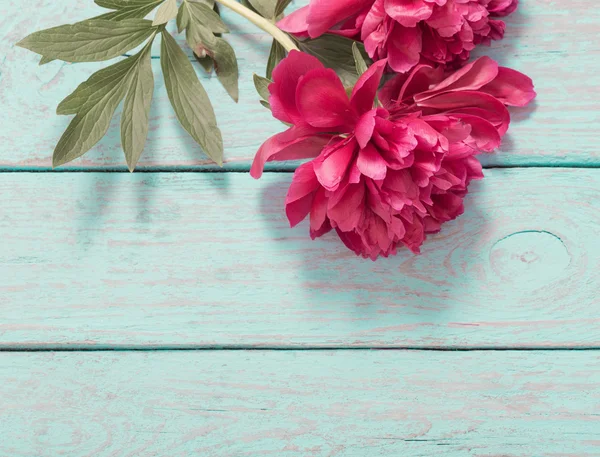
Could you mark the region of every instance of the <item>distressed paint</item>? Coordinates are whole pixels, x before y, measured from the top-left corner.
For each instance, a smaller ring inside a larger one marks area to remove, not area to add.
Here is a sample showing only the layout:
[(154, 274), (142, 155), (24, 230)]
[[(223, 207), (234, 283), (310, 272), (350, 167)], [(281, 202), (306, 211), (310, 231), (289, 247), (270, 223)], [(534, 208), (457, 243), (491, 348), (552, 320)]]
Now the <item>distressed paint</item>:
[(589, 352), (486, 352), (324, 351), (208, 352), (20, 354), (0, 353), (0, 431), (0, 455), (14, 457), (54, 457), (59, 455), (85, 457), (215, 456), (340, 457), (388, 456), (501, 457), (597, 457), (600, 453), (600, 386), (597, 381), (600, 371), (600, 355)]
[(526, 169), (491, 169), (484, 181), (472, 185), (465, 214), (427, 242), (420, 257), (403, 251), (396, 257), (373, 262), (354, 257), (333, 234), (314, 242), (309, 239), (307, 223), (290, 230), (282, 207), (291, 173), (270, 173), (257, 182), (244, 173), (175, 173), (17, 173), (1, 175), (0, 240), (0, 345), (6, 347), (101, 346), (258, 346), (304, 347), (315, 346), (475, 347), (600, 347), (600, 276), (600, 170)]
[[(501, 63), (525, 72), (534, 78), (539, 94), (537, 103), (526, 109), (514, 110), (514, 121), (500, 153), (482, 158), (486, 165), (519, 166), (593, 166), (599, 163), (595, 132), (599, 119), (600, 106), (598, 96), (593, 96), (600, 84), (600, 11), (587, 0), (556, 1), (540, 0), (524, 0), (516, 14), (508, 18), (507, 38), (481, 51), (498, 59)], [(56, 105), (82, 81), (105, 64), (82, 64), (72, 65), (54, 62), (39, 68), (37, 55), (12, 45), (31, 31), (88, 17), (102, 11), (89, 0), (70, 0), (57, 3), (49, 0), (34, 0), (35, 5), (24, 9), (21, 1), (5, 0), (0, 6), (0, 56), (0, 98), (3, 103), (0, 126), (0, 167), (6, 169), (49, 170), (52, 149), (70, 120), (54, 115)], [(232, 25), (231, 43), (238, 52), (241, 73), (239, 106), (230, 101), (216, 79), (202, 76), (211, 98), (218, 101), (216, 112), (224, 134), (226, 166), (227, 170), (247, 170), (253, 155), (264, 138), (283, 129), (260, 105), (252, 83), (252, 73), (264, 73), (270, 39), (229, 12), (224, 11), (225, 20)], [(155, 62), (156, 88), (149, 140), (140, 164), (140, 169), (205, 169), (210, 166), (199, 148), (178, 125), (167, 99), (157, 62)], [(120, 145), (117, 117), (108, 134), (93, 151), (66, 168), (126, 169)], [(304, 0), (294, 6), (306, 4)]]
[[(308, 241), (306, 224), (290, 231), (281, 208), (291, 174), (270, 173), (257, 183), (244, 174), (0, 173), (0, 456), (170, 457), (264, 455), (291, 456), (521, 456), (600, 457), (599, 351), (368, 351), (347, 349), (363, 347), (466, 348), (599, 348), (600, 170), (492, 169), (467, 200), (467, 214), (430, 240), (419, 258), (407, 253), (374, 263), (357, 259), (332, 236), (315, 242)], [(599, 166), (596, 129), (600, 107), (596, 93), (600, 83), (600, 12), (590, 0), (522, 0), (519, 12), (508, 19), (507, 39), (481, 51), (533, 77), (540, 95), (535, 106), (514, 112), (514, 123), (500, 153), (481, 158), (486, 166)], [(69, 120), (53, 115), (57, 103), (102, 64), (71, 65), (55, 62), (38, 68), (36, 56), (12, 45), (29, 32), (100, 13), (90, 0), (30, 0), (1, 0), (0, 5), (0, 171), (49, 171), (51, 151)], [(225, 11), (242, 72), (240, 105), (230, 102), (216, 80), (200, 75), (213, 99), (226, 141), (226, 171), (244, 171), (261, 141), (282, 128), (256, 102), (250, 74), (263, 72), (270, 40)], [(176, 123), (159, 76), (149, 138), (141, 168), (148, 171), (210, 170), (200, 151)], [(117, 117), (107, 137), (90, 153), (66, 168), (73, 170), (126, 170), (120, 149)], [(345, 350), (151, 351), (166, 348), (332, 348)], [(3, 351), (117, 348), (119, 352), (15, 353)], [(294, 163), (275, 166), (292, 171)]]

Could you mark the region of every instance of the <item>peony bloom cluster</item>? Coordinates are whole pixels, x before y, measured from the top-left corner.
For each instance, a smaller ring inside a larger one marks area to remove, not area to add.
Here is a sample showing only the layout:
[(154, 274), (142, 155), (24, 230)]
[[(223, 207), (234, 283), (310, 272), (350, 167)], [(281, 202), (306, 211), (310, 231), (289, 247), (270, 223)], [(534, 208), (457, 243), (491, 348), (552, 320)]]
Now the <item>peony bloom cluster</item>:
[(388, 257), (403, 245), (417, 253), (427, 234), (439, 231), (442, 224), (455, 218), (463, 212), (463, 199), (472, 180), (483, 178), (481, 166), (475, 157), (478, 153), (491, 151), (498, 147), (511, 119), (505, 105), (524, 106), (536, 96), (531, 80), (519, 72), (498, 66), (493, 60), (483, 57), (451, 74), (446, 74), (444, 69), (420, 64), (409, 73), (395, 76), (379, 91), (386, 60), (377, 61), (360, 78), (349, 96), (335, 72), (325, 68), (316, 58), (293, 50), (273, 72), (273, 83), (269, 86), (271, 107), (275, 118), (291, 125), (289, 129), (268, 139), (258, 151), (251, 170), (252, 177), (259, 178), (267, 161), (312, 158), (296, 170), (286, 201), (286, 212), (292, 227), (309, 215), (311, 237), (316, 238), (334, 229), (349, 249), (366, 258)]
[(507, 15), (516, 9), (519, 0), (311, 0), (309, 5), (293, 13), (278, 23), (280, 28), (294, 35), (315, 38), (327, 32), (343, 35), (363, 42), (368, 53), (374, 60), (387, 59), (390, 66), (396, 73), (405, 73), (420, 63), (428, 63), (458, 66), (467, 61), (472, 50), (480, 43), (488, 44), (503, 37), (505, 29), (504, 22), (495, 18)]

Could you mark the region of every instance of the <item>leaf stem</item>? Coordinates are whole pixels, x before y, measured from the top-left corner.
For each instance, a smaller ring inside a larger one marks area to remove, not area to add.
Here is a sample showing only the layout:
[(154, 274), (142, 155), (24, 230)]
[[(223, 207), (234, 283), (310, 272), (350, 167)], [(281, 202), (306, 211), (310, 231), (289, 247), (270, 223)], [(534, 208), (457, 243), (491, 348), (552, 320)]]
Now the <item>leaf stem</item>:
[(248, 20), (269, 34), (283, 46), (288, 52), (292, 50), (299, 50), (295, 43), (289, 36), (270, 21), (255, 13), (253, 11), (234, 0), (216, 0), (216, 2), (225, 6)]

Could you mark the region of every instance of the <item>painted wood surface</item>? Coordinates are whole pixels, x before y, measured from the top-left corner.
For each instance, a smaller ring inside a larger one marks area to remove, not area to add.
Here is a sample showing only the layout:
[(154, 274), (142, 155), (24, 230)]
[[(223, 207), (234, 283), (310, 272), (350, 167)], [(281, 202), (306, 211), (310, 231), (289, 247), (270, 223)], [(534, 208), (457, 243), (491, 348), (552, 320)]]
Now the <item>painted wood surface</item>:
[[(157, 60), (153, 61), (157, 82), (149, 139), (140, 174), (79, 172), (84, 171), (125, 171), (116, 118), (107, 138), (83, 158), (65, 168), (75, 173), (27, 173), (50, 170), (51, 151), (69, 120), (54, 115), (56, 104), (103, 64), (49, 64), (40, 68), (34, 55), (12, 45), (31, 31), (86, 18), (102, 11), (89, 0), (1, 0), (0, 13), (0, 243), (0, 457), (282, 456), (600, 457), (600, 352), (592, 349), (600, 349), (600, 170), (548, 168), (492, 169), (484, 182), (473, 184), (466, 215), (429, 240), (421, 257), (407, 253), (375, 263), (354, 258), (333, 235), (311, 243), (305, 225), (289, 230), (282, 208), (290, 173), (269, 173), (258, 183), (243, 173), (177, 173), (213, 170), (198, 147), (177, 124), (167, 99)], [(600, 77), (600, 11), (590, 0), (522, 0), (518, 13), (508, 19), (507, 38), (480, 52), (533, 76), (540, 96), (533, 107), (518, 112), (500, 153), (481, 158), (487, 167), (599, 167), (597, 135)], [(225, 139), (226, 171), (246, 171), (256, 148), (267, 136), (283, 129), (257, 102), (250, 76), (263, 72), (270, 40), (225, 11), (242, 72), (240, 104), (234, 105), (214, 78), (199, 74), (213, 99)], [(357, 348), (445, 349), (441, 351), (361, 350)], [(270, 167), (270, 171), (293, 170), (292, 163)], [(81, 352), (116, 348), (115, 352)], [(485, 350), (452, 352), (456, 348)], [(206, 350), (163, 351), (169, 348)]]
[(0, 240), (0, 347), (164, 346), (377, 347), (600, 347), (600, 243), (600, 170), (528, 169), (492, 169), (483, 181), (472, 185), (465, 215), (428, 240), (420, 257), (403, 251), (396, 257), (373, 262), (354, 257), (333, 234), (314, 242), (309, 240), (307, 223), (291, 230), (284, 215), (283, 200), (292, 175), (269, 173), (259, 182), (242, 173), (140, 173), (8, 173), (0, 178)]
[[(487, 166), (594, 166), (599, 164), (596, 130), (599, 121), (600, 101), (596, 93), (600, 83), (600, 11), (587, 0), (526, 0), (521, 2), (518, 12), (509, 18), (506, 39), (480, 51), (532, 76), (539, 93), (537, 103), (528, 108), (514, 111), (512, 128), (500, 152), (483, 158)], [(14, 48), (13, 44), (32, 31), (89, 17), (103, 11), (90, 0), (32, 0), (25, 9), (21, 0), (4, 0), (0, 6), (0, 97), (4, 105), (0, 115), (0, 165), (1, 169), (49, 170), (53, 148), (69, 121), (68, 117), (58, 117), (54, 114), (57, 104), (93, 72), (105, 64), (69, 64), (54, 62), (39, 68), (37, 56), (23, 49)], [(251, 159), (262, 141), (284, 128), (260, 106), (252, 84), (253, 72), (263, 75), (270, 39), (229, 12), (223, 11), (224, 17), (233, 30), (229, 40), (238, 53), (241, 74), (240, 103), (235, 106), (215, 79), (200, 75), (211, 97), (216, 103), (216, 111), (225, 139), (226, 170), (247, 170)], [(200, 149), (178, 125), (166, 96), (158, 62), (154, 62), (156, 88), (149, 140), (140, 164), (142, 169), (202, 169), (211, 168)], [(85, 157), (66, 167), (70, 169), (126, 169), (120, 146), (117, 117), (107, 137)], [(294, 2), (292, 8), (306, 4), (306, 0)]]
[(321, 456), (333, 457), (398, 456), (596, 457), (600, 455), (600, 356), (590, 352), (482, 352), (434, 353), (391, 351), (288, 351), (206, 352), (20, 354), (0, 353), (0, 428), (0, 456), (22, 457), (91, 456), (96, 457), (196, 456), (217, 457), (263, 456), (294, 457)]

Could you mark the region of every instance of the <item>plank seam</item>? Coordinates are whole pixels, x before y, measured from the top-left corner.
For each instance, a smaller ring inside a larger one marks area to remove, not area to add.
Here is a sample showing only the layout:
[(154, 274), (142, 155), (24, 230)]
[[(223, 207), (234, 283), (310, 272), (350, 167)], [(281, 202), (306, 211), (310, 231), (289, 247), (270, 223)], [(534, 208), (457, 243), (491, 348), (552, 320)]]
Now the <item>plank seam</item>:
[(15, 345), (11, 346), (0, 347), (0, 353), (27, 352), (211, 352), (225, 351), (252, 352), (270, 352), (285, 351), (308, 352), (357, 351), (404, 351), (427, 352), (530, 352), (589, 351), (600, 351), (600, 346), (575, 346), (571, 347), (565, 346), (550, 347), (544, 346), (520, 346), (516, 347), (492, 346), (454, 347), (453, 346), (443, 347), (393, 346), (362, 346), (350, 347), (316, 346), (303, 347), (287, 346), (245, 346), (241, 345), (221, 346), (213, 346), (165, 345), (159, 346), (117, 345), (113, 346), (107, 345), (90, 346), (44, 345)]

